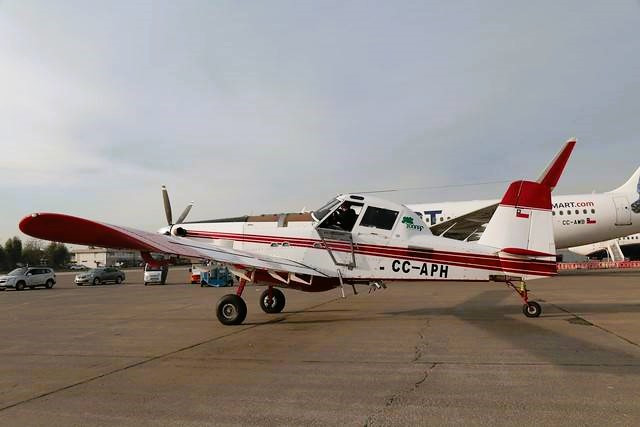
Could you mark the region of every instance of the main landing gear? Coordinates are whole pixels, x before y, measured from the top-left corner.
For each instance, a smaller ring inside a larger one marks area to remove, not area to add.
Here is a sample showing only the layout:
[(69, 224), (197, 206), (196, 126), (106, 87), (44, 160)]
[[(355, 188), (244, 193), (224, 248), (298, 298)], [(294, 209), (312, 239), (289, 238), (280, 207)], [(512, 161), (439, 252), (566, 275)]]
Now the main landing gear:
[(520, 296), (524, 303), (522, 310), (524, 315), (531, 318), (539, 317), (541, 315), (542, 311), (540, 304), (534, 301), (529, 301), (528, 296), (528, 291), (524, 282), (522, 282), (519, 288), (511, 281), (507, 280), (506, 284), (516, 292)]
[(283, 309), (285, 305), (285, 296), (279, 289), (269, 286), (268, 289), (263, 292), (260, 297), (260, 306), (262, 310), (266, 313), (280, 313)]
[[(247, 312), (247, 308), (246, 304), (242, 298), (242, 294), (246, 284), (246, 280), (242, 279), (235, 294), (228, 294), (223, 296), (217, 303), (216, 312), (218, 320), (225, 325), (236, 325), (240, 324), (245, 320)], [(260, 295), (260, 306), (265, 313), (278, 313), (282, 311), (285, 305), (285, 295), (279, 290), (270, 286)]]

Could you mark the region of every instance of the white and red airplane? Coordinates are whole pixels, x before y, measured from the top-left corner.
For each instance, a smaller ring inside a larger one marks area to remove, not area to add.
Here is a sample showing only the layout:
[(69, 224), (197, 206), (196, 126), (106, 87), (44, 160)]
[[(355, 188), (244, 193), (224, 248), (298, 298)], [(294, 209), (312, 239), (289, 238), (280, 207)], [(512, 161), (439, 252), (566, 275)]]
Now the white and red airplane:
[(183, 222), (186, 213), (182, 214), (177, 224), (171, 224), (171, 208), (164, 188), (165, 205), (169, 227), (156, 234), (55, 213), (35, 213), (22, 219), (18, 227), (26, 234), (41, 239), (68, 243), (140, 250), (146, 259), (153, 253), (186, 258), (215, 261), (226, 264), (239, 281), (237, 292), (223, 296), (217, 304), (217, 316), (221, 323), (229, 325), (242, 323), (248, 311), (241, 295), (247, 283), (268, 285), (260, 299), (261, 308), (268, 313), (280, 312), (284, 308), (285, 296), (277, 287), (316, 292), (341, 287), (344, 297), (344, 285), (368, 285), (376, 289), (394, 281), (451, 281), (504, 282), (523, 299), (523, 313), (529, 317), (538, 317), (541, 312), (540, 304), (529, 300), (525, 281), (555, 275), (557, 271), (551, 209), (551, 191), (556, 185), (576, 142), (569, 141), (537, 182), (522, 180), (511, 183), (478, 242), (466, 242), (433, 235), (415, 212), (404, 205), (377, 198), (355, 194), (341, 194), (313, 213), (268, 215), (209, 221)]
[[(615, 258), (619, 251), (609, 249), (614, 239), (640, 232), (640, 167), (624, 184), (610, 192), (552, 196), (552, 213), (556, 249), (565, 249), (605, 241), (611, 256)], [(434, 234), (462, 240), (476, 240), (481, 234), (499, 204), (500, 200), (480, 200), (449, 202), (406, 204), (421, 217)], [(585, 249), (580, 247), (576, 252)]]

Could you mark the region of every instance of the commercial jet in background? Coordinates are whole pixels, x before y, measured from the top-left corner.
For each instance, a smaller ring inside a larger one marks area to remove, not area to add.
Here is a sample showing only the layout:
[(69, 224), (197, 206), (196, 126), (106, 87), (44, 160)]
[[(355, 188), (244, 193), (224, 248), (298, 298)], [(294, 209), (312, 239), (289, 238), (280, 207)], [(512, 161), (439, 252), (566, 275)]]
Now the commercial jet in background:
[(262, 310), (268, 313), (281, 312), (285, 304), (285, 296), (277, 287), (313, 292), (341, 288), (344, 297), (344, 286), (366, 285), (373, 289), (385, 287), (385, 282), (406, 281), (438, 281), (444, 283), (450, 281), (498, 282), (508, 285), (523, 301), (522, 312), (528, 317), (538, 317), (542, 309), (537, 302), (529, 300), (525, 281), (551, 276), (557, 273), (552, 220), (551, 190), (555, 187), (576, 142), (570, 140), (538, 181), (519, 180), (510, 184), (478, 242), (466, 242), (433, 235), (415, 212), (404, 205), (360, 194), (344, 194), (331, 199), (326, 205), (310, 213), (268, 215), (204, 221), (185, 222), (189, 207), (180, 216), (178, 223), (173, 223), (168, 195), (164, 188), (165, 210), (169, 226), (154, 233), (96, 222), (63, 214), (35, 213), (21, 219), (19, 227), (25, 234), (42, 239), (68, 243), (140, 250), (146, 260), (154, 253), (176, 257), (214, 261), (225, 264), (240, 282), (236, 293), (223, 296), (217, 304), (216, 313), (220, 323), (231, 325), (243, 323), (248, 309), (242, 297), (246, 283), (267, 285), (259, 300)]
[[(580, 254), (592, 249), (581, 246), (600, 242), (598, 250), (606, 249), (612, 260), (623, 260), (618, 238), (640, 232), (640, 167), (625, 183), (611, 192), (599, 193), (552, 196), (552, 214), (556, 249), (571, 249), (580, 246), (575, 252)], [(467, 241), (477, 240), (485, 229), (485, 225), (499, 206), (499, 199), (450, 202), (411, 204), (406, 205), (419, 215), (435, 235)]]
[(607, 257), (613, 261), (618, 261), (626, 259), (640, 260), (640, 234), (635, 234), (602, 242), (568, 248), (571, 252), (592, 258), (601, 259)]

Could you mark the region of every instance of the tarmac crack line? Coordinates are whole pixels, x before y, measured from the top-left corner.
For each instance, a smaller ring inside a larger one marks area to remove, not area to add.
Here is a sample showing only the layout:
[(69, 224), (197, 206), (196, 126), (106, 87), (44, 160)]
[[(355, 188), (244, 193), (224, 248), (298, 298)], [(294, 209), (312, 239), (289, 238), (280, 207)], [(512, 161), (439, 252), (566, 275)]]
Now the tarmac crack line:
[(621, 340), (638, 348), (640, 348), (640, 343), (635, 342), (623, 336), (604, 327), (588, 320), (578, 315), (563, 307), (548, 301), (540, 300), (565, 313), (569, 314), (580, 320), (601, 330), (616, 337)]
[[(383, 414), (387, 408), (390, 408), (404, 396), (414, 393), (427, 379), (431, 372), (438, 364), (437, 362), (431, 362), (430, 366), (424, 371), (422, 376), (408, 389), (399, 391), (387, 398), (383, 407), (378, 411), (366, 418), (364, 426), (367, 427), (375, 423), (375, 418)], [(418, 331), (418, 339), (414, 349), (414, 356), (411, 362), (412, 365), (419, 365), (424, 352), (427, 346), (426, 337), (426, 331), (430, 324), (429, 320), (427, 319), (422, 327)]]
[(387, 398), (383, 407), (375, 413), (367, 418), (364, 424), (364, 427), (369, 427), (375, 424), (375, 418), (383, 414), (387, 409), (391, 407), (395, 404), (403, 397), (416, 392), (419, 387), (425, 382), (431, 373), (434, 368), (439, 364), (437, 363), (432, 363), (424, 372), (421, 378), (416, 382), (408, 389), (400, 391)]
[(291, 316), (314, 309), (338, 300), (338, 298), (334, 298), (306, 308), (302, 310), (288, 312), (286, 315), (263, 323), (249, 325), (237, 330), (180, 348), (133, 363), (107, 372), (87, 378), (59, 388), (33, 396), (29, 398), (0, 407), (0, 412), (50, 396), (57, 393), (61, 392), (122, 372), (162, 359), (166, 358), (197, 347), (206, 344), (213, 342), (254, 329), (261, 326), (280, 322)]

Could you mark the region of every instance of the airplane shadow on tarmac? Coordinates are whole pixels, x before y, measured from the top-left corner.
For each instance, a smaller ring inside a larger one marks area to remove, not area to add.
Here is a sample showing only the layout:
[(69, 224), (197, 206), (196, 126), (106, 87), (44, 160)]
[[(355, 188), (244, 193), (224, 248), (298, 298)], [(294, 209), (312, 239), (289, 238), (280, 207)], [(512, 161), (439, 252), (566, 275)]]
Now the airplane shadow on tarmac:
[[(499, 340), (497, 345), (500, 349), (500, 341), (508, 343), (509, 350), (515, 347), (526, 351), (534, 363), (547, 363), (570, 370), (578, 370), (587, 369), (591, 372), (599, 367), (610, 372), (612, 367), (626, 367), (625, 375), (640, 375), (640, 350), (637, 344), (579, 317), (578, 313), (605, 313), (640, 312), (640, 304), (571, 304), (571, 313), (549, 303), (543, 303), (543, 315), (537, 319), (518, 318), (519, 312), (515, 312), (513, 305), (497, 305), (500, 301), (511, 295), (508, 291), (493, 290), (483, 292), (456, 306), (441, 308), (428, 308), (386, 313), (395, 316), (422, 316), (429, 318), (444, 316), (453, 316), (482, 330), (490, 342), (494, 338)], [(505, 357), (497, 353), (496, 358), (501, 360)], [(478, 345), (482, 346), (483, 340), (479, 337)], [(450, 332), (455, 335), (455, 329)]]

